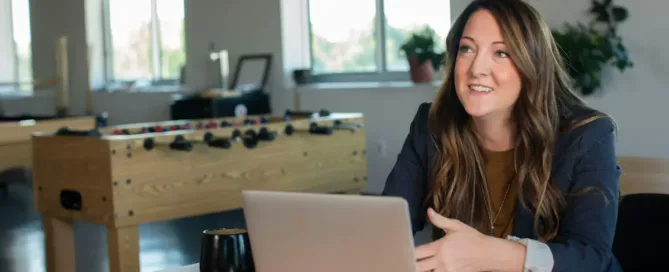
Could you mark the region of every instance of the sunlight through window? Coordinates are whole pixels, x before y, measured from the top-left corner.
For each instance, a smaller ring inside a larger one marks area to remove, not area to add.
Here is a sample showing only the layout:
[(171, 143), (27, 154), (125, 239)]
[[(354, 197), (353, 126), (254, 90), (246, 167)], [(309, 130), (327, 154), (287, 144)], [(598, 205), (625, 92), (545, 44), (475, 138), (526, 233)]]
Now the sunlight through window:
[(178, 79), (181, 67), (185, 62), (184, 4), (183, 0), (109, 0), (109, 29), (113, 51), (113, 79), (119, 81), (146, 80), (157, 80)]
[(384, 9), (386, 20), (385, 33), (387, 69), (391, 71), (408, 71), (409, 67), (405, 56), (399, 51), (402, 44), (409, 36), (414, 31), (420, 30), (424, 27), (431, 27), (435, 32), (437, 37), (436, 42), (436, 50), (444, 50), (445, 46), (445, 41), (450, 25), (450, 8), (449, 1), (443, 0), (384, 0)]
[(451, 24), (449, 0), (341, 0), (337, 1), (325, 0), (309, 0), (309, 16), (311, 44), (312, 73), (318, 75), (373, 73), (401, 72), (408, 71), (408, 62), (406, 56), (400, 51), (400, 47), (413, 31), (421, 30), (425, 27), (430, 27), (436, 32), (436, 50), (443, 50), (446, 36)]
[[(12, 8), (12, 30), (15, 54), (16, 66), (16, 81), (23, 83), (28, 83), (33, 80), (32, 69), (32, 57), (31, 38), (30, 15), (29, 0), (12, 0), (11, 4)], [(29, 84), (21, 84), (24, 85), (31, 85)]]

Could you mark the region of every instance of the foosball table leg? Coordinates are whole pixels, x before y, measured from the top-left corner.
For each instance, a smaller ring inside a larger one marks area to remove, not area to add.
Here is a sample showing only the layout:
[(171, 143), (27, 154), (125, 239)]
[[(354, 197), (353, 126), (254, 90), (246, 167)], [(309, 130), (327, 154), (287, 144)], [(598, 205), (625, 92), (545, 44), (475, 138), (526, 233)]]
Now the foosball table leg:
[(132, 226), (116, 227), (107, 227), (108, 252), (109, 258), (110, 272), (140, 272), (139, 247), (139, 236), (138, 225), (130, 225)]
[(45, 239), (47, 271), (52, 272), (57, 272), (76, 271), (75, 266), (75, 249), (73, 223), (71, 220), (58, 218), (44, 215), (42, 216)]

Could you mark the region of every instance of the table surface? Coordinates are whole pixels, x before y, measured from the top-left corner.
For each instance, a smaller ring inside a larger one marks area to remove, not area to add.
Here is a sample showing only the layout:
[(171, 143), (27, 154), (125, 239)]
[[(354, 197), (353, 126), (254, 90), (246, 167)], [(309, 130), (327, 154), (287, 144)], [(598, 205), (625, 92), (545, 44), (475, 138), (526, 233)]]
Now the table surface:
[(172, 268), (170, 268), (165, 270), (155, 271), (158, 272), (199, 272), (199, 263), (189, 265), (180, 267)]

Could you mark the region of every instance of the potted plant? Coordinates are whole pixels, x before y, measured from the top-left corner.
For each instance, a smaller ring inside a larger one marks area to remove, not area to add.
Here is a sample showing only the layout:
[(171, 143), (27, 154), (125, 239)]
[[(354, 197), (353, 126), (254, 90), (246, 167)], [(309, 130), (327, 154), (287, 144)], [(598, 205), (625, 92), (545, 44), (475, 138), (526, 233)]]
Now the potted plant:
[(431, 27), (424, 27), (423, 29), (413, 32), (405, 42), (401, 45), (400, 49), (407, 58), (409, 65), (411, 80), (416, 83), (431, 82), (433, 79), (434, 71), (439, 69), (444, 57), (444, 53), (435, 52), (435, 45), (436, 41), (435, 32)]
[(562, 56), (567, 65), (569, 75), (571, 76), (578, 91), (585, 96), (595, 93), (601, 87), (602, 71), (606, 65), (612, 65), (616, 67), (622, 72), (633, 65), (628, 52), (622, 42), (622, 38), (617, 33), (617, 25), (628, 18), (628, 11), (624, 7), (613, 5), (612, 0), (592, 1), (592, 6), (588, 13), (594, 17), (587, 26), (583, 23), (571, 24), (566, 24), (563, 31), (553, 30), (552, 34), (559, 48)]

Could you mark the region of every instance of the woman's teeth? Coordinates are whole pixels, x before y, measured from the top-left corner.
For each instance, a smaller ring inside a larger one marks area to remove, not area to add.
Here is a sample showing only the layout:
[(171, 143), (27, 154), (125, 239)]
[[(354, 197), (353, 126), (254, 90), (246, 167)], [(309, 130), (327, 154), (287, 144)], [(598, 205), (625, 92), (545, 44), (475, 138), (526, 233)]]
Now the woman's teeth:
[(487, 93), (492, 91), (492, 89), (488, 87), (482, 86), (470, 85), (470, 88), (475, 91), (480, 92), (485, 92)]

